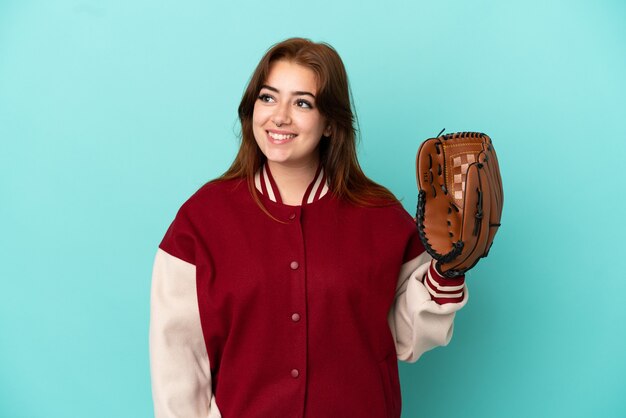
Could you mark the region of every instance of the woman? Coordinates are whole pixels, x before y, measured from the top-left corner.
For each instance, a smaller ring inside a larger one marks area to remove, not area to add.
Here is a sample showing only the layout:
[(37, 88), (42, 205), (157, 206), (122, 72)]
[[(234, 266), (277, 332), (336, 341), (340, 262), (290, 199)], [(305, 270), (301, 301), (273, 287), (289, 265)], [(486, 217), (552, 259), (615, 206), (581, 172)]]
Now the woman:
[(356, 158), (354, 122), (346, 73), (340, 57), (330, 45), (293, 37), (272, 47), (261, 59), (238, 106), (242, 130), (240, 152), (225, 175), (204, 185), (182, 206), (159, 247), (154, 264), (150, 337), (152, 378), (155, 413), (157, 417), (366, 417), (377, 418), (400, 417), (401, 404), (397, 360), (415, 362), (424, 351), (451, 340), (454, 313), (468, 301), (463, 277), (445, 280), (437, 273), (418, 236), (413, 220), (389, 191), (365, 177)]

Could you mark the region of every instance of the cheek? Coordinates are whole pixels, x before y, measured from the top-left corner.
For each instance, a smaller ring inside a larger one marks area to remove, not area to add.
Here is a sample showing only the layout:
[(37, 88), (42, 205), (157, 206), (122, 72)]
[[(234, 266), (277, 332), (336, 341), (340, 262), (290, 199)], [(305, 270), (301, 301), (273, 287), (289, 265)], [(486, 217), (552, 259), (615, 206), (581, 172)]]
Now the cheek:
[(259, 132), (261, 129), (260, 125), (261, 126), (262, 124), (259, 119), (259, 114), (257, 111), (256, 106), (253, 111), (252, 120), (252, 133), (254, 138), (257, 143), (259, 142), (258, 140)]
[(307, 129), (316, 136), (321, 136), (323, 133), (325, 128), (325, 124), (322, 117), (316, 117), (306, 121), (307, 127)]
[(270, 112), (265, 108), (263, 106), (255, 105), (253, 111), (253, 115), (252, 120), (254, 125), (260, 125), (264, 124), (267, 120), (270, 114)]

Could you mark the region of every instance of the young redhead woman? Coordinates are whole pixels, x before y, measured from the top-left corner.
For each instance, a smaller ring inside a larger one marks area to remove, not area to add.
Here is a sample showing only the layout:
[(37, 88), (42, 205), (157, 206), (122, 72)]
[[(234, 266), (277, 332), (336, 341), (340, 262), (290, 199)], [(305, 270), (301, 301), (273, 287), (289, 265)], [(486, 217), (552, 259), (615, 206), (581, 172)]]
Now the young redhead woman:
[(273, 46), (261, 60), (253, 74), (239, 106), (242, 135), (238, 156), (224, 175), (204, 185), (182, 205), (159, 246), (154, 263), (151, 303), (150, 348), (154, 405), (156, 417), (262, 418), (275, 417), (331, 418), (342, 417), (398, 418), (402, 412), (397, 360), (415, 362), (426, 350), (450, 342), (455, 314), (468, 300), (463, 276), (452, 279), (441, 278), (424, 248), (412, 218), (388, 190), (366, 178), (357, 161), (354, 123), (347, 77), (341, 58), (330, 45), (293, 37)]

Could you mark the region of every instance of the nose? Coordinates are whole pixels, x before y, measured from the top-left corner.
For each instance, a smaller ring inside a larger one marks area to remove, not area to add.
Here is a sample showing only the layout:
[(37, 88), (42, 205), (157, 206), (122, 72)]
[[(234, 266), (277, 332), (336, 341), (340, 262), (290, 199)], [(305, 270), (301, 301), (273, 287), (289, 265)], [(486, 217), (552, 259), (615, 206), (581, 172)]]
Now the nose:
[(278, 128), (283, 125), (289, 125), (291, 122), (289, 103), (287, 101), (278, 104), (274, 109), (274, 113), (272, 116), (272, 120)]

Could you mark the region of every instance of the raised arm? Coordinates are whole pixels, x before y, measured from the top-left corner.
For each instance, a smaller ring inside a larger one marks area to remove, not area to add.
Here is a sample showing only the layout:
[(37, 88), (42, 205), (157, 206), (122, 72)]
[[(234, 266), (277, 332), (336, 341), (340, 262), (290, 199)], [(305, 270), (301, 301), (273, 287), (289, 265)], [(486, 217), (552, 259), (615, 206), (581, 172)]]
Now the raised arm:
[(390, 328), (395, 340), (398, 359), (409, 362), (415, 362), (425, 352), (437, 346), (446, 346), (452, 337), (455, 312), (460, 309), (467, 303), (468, 295), (463, 276), (452, 279), (442, 278), (435, 269), (432, 257), (425, 251), (402, 265), (397, 284), (395, 300), (389, 313), (388, 320)]

